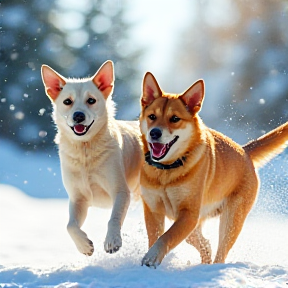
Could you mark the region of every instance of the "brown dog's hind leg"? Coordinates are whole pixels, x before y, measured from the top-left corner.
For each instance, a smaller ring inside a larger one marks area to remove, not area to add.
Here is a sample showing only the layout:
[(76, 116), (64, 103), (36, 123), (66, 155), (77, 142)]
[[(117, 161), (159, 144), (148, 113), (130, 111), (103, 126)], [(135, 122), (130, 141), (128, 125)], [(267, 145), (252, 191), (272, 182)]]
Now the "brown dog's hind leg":
[(218, 250), (215, 258), (214, 263), (224, 263), (227, 256), (230, 250), (236, 241), (242, 229), (245, 220), (252, 207), (257, 195), (258, 185), (252, 185), (257, 183), (253, 182), (249, 184), (249, 188), (246, 187), (237, 192), (231, 194), (227, 199), (227, 201), (224, 206), (223, 211), (220, 217), (219, 235), (219, 239)]
[(209, 240), (205, 239), (203, 235), (202, 234), (202, 224), (199, 224), (187, 238), (186, 237), (186, 242), (191, 245), (192, 245), (197, 249), (200, 254), (201, 258), (201, 263), (204, 264), (210, 264), (212, 263), (211, 254), (211, 246)]

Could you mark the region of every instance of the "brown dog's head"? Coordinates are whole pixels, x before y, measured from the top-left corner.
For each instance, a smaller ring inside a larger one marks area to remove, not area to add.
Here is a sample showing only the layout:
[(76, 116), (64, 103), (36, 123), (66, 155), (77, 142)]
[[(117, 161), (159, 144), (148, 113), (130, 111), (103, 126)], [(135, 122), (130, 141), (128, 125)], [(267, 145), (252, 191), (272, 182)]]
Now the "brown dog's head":
[(199, 128), (199, 118), (197, 115), (201, 108), (204, 97), (204, 80), (199, 80), (196, 82), (182, 94), (169, 94), (162, 91), (154, 76), (148, 71), (143, 80), (143, 88), (141, 100), (142, 111), (140, 117), (140, 126), (144, 147), (144, 153), (150, 151), (153, 160), (163, 163), (167, 163), (175, 160), (185, 152), (191, 143), (197, 136)]

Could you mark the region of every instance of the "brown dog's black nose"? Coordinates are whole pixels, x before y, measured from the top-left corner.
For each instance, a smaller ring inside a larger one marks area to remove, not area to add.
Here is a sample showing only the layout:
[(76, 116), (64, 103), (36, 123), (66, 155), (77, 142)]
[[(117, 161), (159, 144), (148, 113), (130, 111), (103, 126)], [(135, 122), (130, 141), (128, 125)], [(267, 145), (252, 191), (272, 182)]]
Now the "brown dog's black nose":
[(76, 111), (75, 113), (74, 111), (73, 118), (73, 119), (76, 123), (80, 123), (84, 121), (85, 119), (85, 114), (82, 112)]
[(158, 128), (154, 128), (150, 131), (150, 135), (153, 140), (158, 140), (162, 135), (162, 131)]

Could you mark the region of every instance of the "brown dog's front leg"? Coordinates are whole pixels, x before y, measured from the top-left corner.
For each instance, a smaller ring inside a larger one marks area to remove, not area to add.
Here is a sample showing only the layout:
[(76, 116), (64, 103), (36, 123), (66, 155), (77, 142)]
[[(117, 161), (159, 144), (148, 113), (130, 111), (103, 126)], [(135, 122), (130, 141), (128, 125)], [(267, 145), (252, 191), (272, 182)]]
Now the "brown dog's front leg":
[(179, 215), (177, 219), (167, 232), (165, 232), (154, 244), (149, 250), (146, 254), (142, 260), (142, 264), (147, 266), (156, 268), (160, 264), (167, 253), (174, 248), (186, 238), (196, 226), (198, 221), (198, 217), (195, 217), (195, 213), (192, 213), (189, 209), (184, 209), (179, 212)]
[(143, 202), (144, 214), (146, 227), (149, 243), (149, 248), (151, 247), (164, 232), (165, 216), (164, 214), (156, 213), (152, 212), (143, 199)]

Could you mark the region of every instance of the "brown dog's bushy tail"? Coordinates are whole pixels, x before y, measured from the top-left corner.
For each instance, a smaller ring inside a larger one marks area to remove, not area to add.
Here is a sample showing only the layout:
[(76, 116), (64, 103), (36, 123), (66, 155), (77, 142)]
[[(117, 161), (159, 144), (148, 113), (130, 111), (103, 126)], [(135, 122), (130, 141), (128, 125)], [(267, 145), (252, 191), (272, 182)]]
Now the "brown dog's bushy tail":
[(252, 160), (254, 164), (255, 168), (259, 168), (264, 165), (274, 157), (282, 152), (288, 145), (288, 121), (282, 125), (255, 140), (252, 141), (243, 146), (244, 150), (248, 153)]

